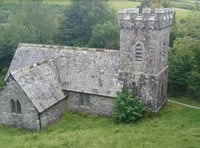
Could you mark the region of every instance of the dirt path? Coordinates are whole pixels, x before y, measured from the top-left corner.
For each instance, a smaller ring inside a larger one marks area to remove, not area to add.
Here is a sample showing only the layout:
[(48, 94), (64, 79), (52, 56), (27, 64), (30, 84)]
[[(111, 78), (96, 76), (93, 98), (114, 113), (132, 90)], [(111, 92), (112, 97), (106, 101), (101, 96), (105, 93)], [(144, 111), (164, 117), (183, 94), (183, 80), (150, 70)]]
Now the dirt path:
[(190, 105), (182, 103), (168, 99), (168, 101), (173, 103), (177, 104), (191, 108), (200, 110), (200, 107)]

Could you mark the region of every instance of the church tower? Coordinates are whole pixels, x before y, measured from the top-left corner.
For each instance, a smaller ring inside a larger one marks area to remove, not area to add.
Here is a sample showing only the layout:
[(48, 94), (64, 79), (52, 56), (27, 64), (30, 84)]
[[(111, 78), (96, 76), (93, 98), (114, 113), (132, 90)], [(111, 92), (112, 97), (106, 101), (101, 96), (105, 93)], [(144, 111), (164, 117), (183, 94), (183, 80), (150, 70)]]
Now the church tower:
[(167, 99), (167, 91), (168, 69), (168, 56), (169, 40), (170, 28), (173, 22), (173, 18), (174, 14), (173, 10), (169, 8), (152, 10), (148, 8), (144, 9), (141, 14), (138, 8), (134, 9), (128, 9), (119, 11), (120, 40), (120, 68), (121, 72), (120, 73), (121, 79), (125, 80), (125, 85), (130, 86), (134, 81), (138, 88), (138, 96), (145, 101), (148, 108), (152, 111), (156, 112), (166, 103)]

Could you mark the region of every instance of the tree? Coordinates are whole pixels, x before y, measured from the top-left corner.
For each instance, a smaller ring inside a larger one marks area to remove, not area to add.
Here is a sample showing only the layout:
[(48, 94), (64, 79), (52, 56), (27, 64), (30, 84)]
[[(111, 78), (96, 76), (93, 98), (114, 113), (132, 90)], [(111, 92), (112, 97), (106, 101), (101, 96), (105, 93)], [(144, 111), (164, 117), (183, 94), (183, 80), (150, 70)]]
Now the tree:
[(186, 95), (194, 99), (196, 99), (200, 98), (200, 56), (199, 58), (200, 52), (200, 40), (195, 40), (192, 38), (187, 36), (183, 38), (179, 38), (175, 40), (174, 45), (170, 52), (169, 61), (169, 92), (173, 95)]
[(176, 24), (173, 28), (171, 36), (176, 41), (174, 41), (172, 49), (170, 50), (169, 63), (169, 92), (174, 95), (176, 94), (180, 95), (188, 95), (193, 98), (200, 98), (200, 74), (199, 76), (200, 70), (200, 57), (199, 59), (200, 52), (200, 48), (199, 50), (200, 44), (200, 12), (198, 11), (191, 11), (187, 17), (185, 18), (187, 19), (182, 19), (178, 22), (176, 22)]
[(86, 0), (84, 1), (72, 0), (70, 5), (66, 8), (64, 15), (64, 20), (59, 28), (59, 31), (55, 38), (55, 41), (60, 44), (74, 46), (88, 46), (88, 44), (91, 39), (93, 28), (98, 24), (102, 24), (101, 25), (108, 21), (112, 22), (114, 25), (117, 22), (116, 15), (113, 9), (111, 9), (106, 0)]
[(20, 6), (20, 8), (16, 13), (9, 17), (8, 21), (8, 25), (4, 26), (0, 33), (0, 61), (5, 58), (9, 57), (9, 61), (10, 60), (19, 42), (32, 43), (52, 43), (53, 41), (53, 35), (56, 29), (56, 27), (53, 15), (51, 14), (50, 10), (47, 6), (47, 5), (43, 4), (41, 0), (29, 0), (27, 1), (21, 1)]
[(102, 48), (113, 49), (119, 49), (119, 30), (117, 25), (112, 23), (113, 22), (108, 21), (103, 24), (98, 24), (94, 26), (91, 37), (89, 44), (90, 47)]
[(173, 95), (185, 95), (187, 94), (188, 84), (188, 79), (192, 69), (193, 63), (192, 52), (191, 48), (192, 46), (191, 41), (192, 43), (192, 39), (188, 37), (184, 38), (179, 38), (174, 42), (174, 46), (173, 47), (170, 51), (169, 62), (169, 92)]
[(141, 9), (146, 7), (155, 8), (159, 8), (163, 7), (166, 8), (170, 6), (170, 1), (168, 0), (141, 0), (141, 5), (138, 7)]
[(192, 69), (192, 72), (191, 70), (190, 75), (188, 81), (189, 85), (188, 89), (189, 95), (193, 97), (193, 98), (197, 100), (197, 98), (200, 102), (200, 55), (199, 57), (200, 53), (200, 40), (193, 40), (192, 43), (192, 51), (194, 62)]

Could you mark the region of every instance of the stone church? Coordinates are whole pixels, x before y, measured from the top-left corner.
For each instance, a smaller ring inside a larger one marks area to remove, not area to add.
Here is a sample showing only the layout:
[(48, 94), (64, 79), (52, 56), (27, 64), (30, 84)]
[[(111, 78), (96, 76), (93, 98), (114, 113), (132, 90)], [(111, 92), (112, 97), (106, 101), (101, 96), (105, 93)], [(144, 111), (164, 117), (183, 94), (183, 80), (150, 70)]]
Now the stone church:
[(148, 109), (154, 112), (159, 111), (162, 106), (166, 103), (167, 99), (168, 60), (168, 53), (170, 26), (172, 25), (174, 13), (172, 9), (166, 8), (164, 9), (154, 9), (156, 10), (144, 9), (141, 14), (138, 9), (128, 9), (119, 11), (120, 45), (120, 50), (114, 50), (87, 48), (31, 44), (19, 44), (6, 76), (5, 80), (6, 84), (0, 94), (0, 124), (35, 130), (40, 130), (45, 127), (50, 123), (56, 120), (67, 110), (72, 110), (82, 112), (87, 112), (92, 114), (107, 115), (112, 115), (112, 110), (117, 91), (120, 92), (125, 85), (128, 86), (134, 82), (138, 88), (138, 94), (140, 98), (144, 100)]

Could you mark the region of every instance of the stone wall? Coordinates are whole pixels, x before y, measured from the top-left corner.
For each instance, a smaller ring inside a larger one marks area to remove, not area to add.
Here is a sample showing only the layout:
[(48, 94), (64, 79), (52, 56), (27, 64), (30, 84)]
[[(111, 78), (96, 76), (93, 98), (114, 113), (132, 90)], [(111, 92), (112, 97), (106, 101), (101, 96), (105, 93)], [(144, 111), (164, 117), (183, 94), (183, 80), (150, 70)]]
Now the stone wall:
[(166, 66), (160, 73), (156, 75), (144, 75), (144, 74), (140, 76), (138, 83), (138, 94), (140, 98), (142, 98), (146, 104), (147, 108), (152, 111), (155, 112), (159, 111), (160, 108), (166, 103), (167, 99), (167, 87), (168, 73), (168, 69)]
[[(170, 28), (168, 27), (169, 28), (164, 28), (161, 30), (150, 30), (146, 28), (139, 29), (133, 28), (121, 28), (120, 33), (120, 58), (121, 62), (120, 67), (121, 71), (127, 72), (128, 73), (132, 72), (143, 73), (147, 73), (156, 74), (162, 70), (162, 69), (168, 65), (168, 58), (169, 38)], [(142, 60), (137, 62), (136, 57), (136, 47), (137, 45), (141, 45), (142, 49)]]
[(167, 68), (162, 71), (160, 73), (157, 79), (157, 91), (156, 96), (157, 100), (156, 104), (157, 102), (157, 110), (159, 110), (167, 101), (167, 94), (168, 78), (168, 68)]
[(166, 101), (167, 95), (167, 87), (168, 71), (167, 73), (168, 65), (168, 56), (169, 40), (170, 28), (173, 22), (174, 11), (170, 8), (150, 10), (152, 9), (143, 9), (143, 12), (140, 13), (138, 8), (134, 9), (131, 8), (129, 9), (119, 11), (119, 15), (120, 39), (120, 79), (123, 79), (128, 86), (134, 81), (138, 87), (139, 97), (146, 101), (146, 103), (149, 110), (157, 112)]
[(41, 128), (47, 127), (47, 125), (48, 125), (54, 121), (58, 120), (63, 113), (67, 110), (68, 104), (67, 106), (68, 100), (66, 98), (64, 99), (53, 106), (45, 111), (41, 113), (40, 117), (41, 123)]
[[(4, 125), (19, 127), (20, 128), (24, 128), (28, 129), (35, 130), (39, 128), (39, 123), (38, 112), (30, 101), (28, 97), (26, 96), (22, 90), (18, 85), (15, 80), (14, 80), (10, 77), (5, 87), (1, 92), (0, 97), (0, 123)], [(20, 102), (21, 106), (21, 114), (13, 113), (11, 111), (11, 99), (15, 100), (16, 102), (17, 100)]]
[(90, 106), (85, 106), (81, 105), (80, 98), (80, 93), (76, 92), (70, 92), (68, 98), (68, 109), (70, 110), (74, 110), (80, 112), (86, 112), (92, 114), (96, 114), (109, 116), (112, 115), (112, 111), (114, 100), (113, 98), (101, 96), (92, 95), (88, 95), (90, 96)]

